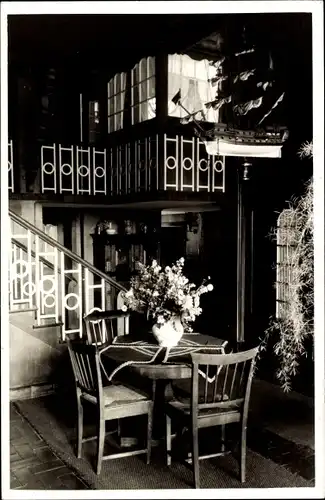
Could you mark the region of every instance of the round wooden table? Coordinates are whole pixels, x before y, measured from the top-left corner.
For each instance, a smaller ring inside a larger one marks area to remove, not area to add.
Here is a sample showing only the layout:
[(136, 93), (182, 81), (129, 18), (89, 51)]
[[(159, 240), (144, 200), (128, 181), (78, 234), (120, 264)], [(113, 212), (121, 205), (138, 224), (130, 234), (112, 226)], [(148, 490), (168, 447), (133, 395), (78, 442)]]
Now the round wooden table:
[(163, 434), (163, 426), (160, 418), (165, 413), (161, 410), (165, 402), (173, 398), (172, 381), (183, 379), (189, 379), (191, 375), (191, 352), (203, 352), (223, 354), (227, 351), (228, 342), (218, 338), (201, 334), (193, 333), (184, 334), (178, 345), (167, 352), (166, 348), (159, 348), (158, 344), (154, 344), (150, 336), (140, 339), (135, 335), (127, 335), (115, 338), (113, 344), (101, 347), (101, 359), (117, 367), (108, 373), (106, 368), (108, 379), (114, 381), (115, 376), (126, 368), (132, 372), (151, 381), (152, 396), (154, 402), (154, 433), (159, 439)]
[(211, 336), (194, 333), (190, 334), (184, 334), (178, 345), (172, 348), (167, 352), (166, 348), (160, 348), (158, 344), (152, 343), (152, 339), (149, 337), (139, 340), (138, 336), (132, 335), (119, 336), (115, 338), (113, 343), (108, 346), (104, 346), (101, 350), (101, 357), (112, 360), (121, 370), (125, 365), (140, 375), (148, 378), (152, 380), (175, 380), (191, 377), (191, 364), (190, 352), (204, 352), (224, 354), (228, 345), (227, 341)]

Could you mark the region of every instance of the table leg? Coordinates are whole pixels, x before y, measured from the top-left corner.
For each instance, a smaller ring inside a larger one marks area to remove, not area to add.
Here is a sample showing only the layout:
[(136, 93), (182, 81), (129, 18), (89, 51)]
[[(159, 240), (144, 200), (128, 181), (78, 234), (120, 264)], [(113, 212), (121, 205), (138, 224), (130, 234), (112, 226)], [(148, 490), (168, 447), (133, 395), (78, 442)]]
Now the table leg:
[(165, 418), (164, 405), (166, 401), (170, 401), (173, 397), (173, 392), (171, 380), (166, 380), (160, 379), (158, 380), (153, 380), (152, 389), (152, 395), (154, 402), (154, 417), (153, 434), (153, 438), (154, 444), (157, 444), (160, 440), (164, 438), (165, 434)]
[[(154, 402), (153, 419), (153, 424), (152, 443), (154, 446), (159, 444), (165, 435), (165, 420), (164, 407), (165, 401), (170, 401), (173, 397), (172, 380), (157, 379), (153, 379), (151, 387), (151, 396)], [(121, 432), (120, 441), (121, 446), (133, 446), (137, 444), (137, 437), (128, 435), (129, 433), (126, 427), (121, 422), (122, 426), (125, 430)]]

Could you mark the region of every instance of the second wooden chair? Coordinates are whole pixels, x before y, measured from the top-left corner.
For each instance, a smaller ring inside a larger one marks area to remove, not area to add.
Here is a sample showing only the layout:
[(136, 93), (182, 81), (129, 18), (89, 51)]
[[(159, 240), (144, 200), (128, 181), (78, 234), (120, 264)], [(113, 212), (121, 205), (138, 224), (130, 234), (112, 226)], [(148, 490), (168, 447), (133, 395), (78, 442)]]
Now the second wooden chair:
[[(145, 453), (147, 453), (147, 463), (150, 463), (152, 432), (153, 401), (144, 394), (139, 391), (121, 384), (103, 387), (99, 359), (99, 352), (96, 345), (88, 345), (82, 342), (68, 342), (68, 347), (75, 380), (78, 412), (77, 439), (77, 457), (81, 457), (83, 438), (83, 404), (87, 402), (96, 407), (98, 435), (90, 439), (97, 439), (97, 460), (96, 471), (98, 475), (101, 472), (102, 460), (104, 460)], [(148, 420), (147, 427), (147, 448), (129, 451), (125, 451), (104, 456), (105, 424), (106, 420), (112, 420), (138, 416), (139, 415), (147, 415)]]
[(117, 335), (125, 335), (129, 333), (129, 313), (119, 309), (115, 310), (101, 311), (95, 311), (84, 317), (84, 320), (87, 338), (87, 342), (90, 344), (95, 344), (98, 346), (112, 342)]
[(175, 420), (180, 430), (186, 428), (191, 434), (191, 458), (186, 457), (183, 464), (191, 466), (194, 477), (194, 484), (196, 488), (200, 488), (199, 473), (199, 459), (209, 458), (222, 455), (230, 452), (225, 450), (223, 444), (220, 451), (201, 456), (199, 454), (199, 442), (198, 431), (202, 428), (220, 426), (225, 431), (225, 425), (236, 422), (240, 424), (241, 431), (239, 461), (241, 482), (245, 482), (246, 468), (246, 443), (247, 421), (254, 362), (257, 352), (257, 347), (248, 351), (231, 354), (191, 354), (192, 362), (192, 379), (188, 394), (183, 393), (183, 397), (169, 402), (165, 404), (166, 424), (166, 441), (167, 465), (171, 464), (172, 449), (171, 432), (171, 421)]

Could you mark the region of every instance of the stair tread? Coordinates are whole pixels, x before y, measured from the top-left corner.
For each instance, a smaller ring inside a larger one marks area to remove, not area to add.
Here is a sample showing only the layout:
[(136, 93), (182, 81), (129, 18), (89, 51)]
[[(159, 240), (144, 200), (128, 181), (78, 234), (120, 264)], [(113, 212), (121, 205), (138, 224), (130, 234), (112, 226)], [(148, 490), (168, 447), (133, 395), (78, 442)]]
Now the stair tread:
[(9, 314), (13, 314), (27, 312), (36, 311), (38, 309), (35, 305), (34, 307), (25, 308), (17, 309), (11, 309), (9, 310)]
[(52, 327), (63, 326), (63, 322), (53, 322), (55, 323), (51, 323), (39, 325), (33, 325), (33, 329), (38, 329)]

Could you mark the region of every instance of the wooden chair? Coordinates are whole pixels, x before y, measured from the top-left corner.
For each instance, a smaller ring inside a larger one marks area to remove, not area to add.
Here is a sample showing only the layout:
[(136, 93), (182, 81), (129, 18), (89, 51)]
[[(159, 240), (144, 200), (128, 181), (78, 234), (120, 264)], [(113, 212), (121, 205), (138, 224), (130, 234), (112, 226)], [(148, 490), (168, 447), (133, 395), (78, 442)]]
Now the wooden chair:
[(113, 310), (109, 311), (96, 311), (91, 313), (84, 317), (85, 328), (88, 344), (95, 344), (99, 346), (107, 343), (111, 343), (117, 335), (124, 335), (129, 333), (129, 313), (121, 310)]
[[(75, 380), (78, 412), (77, 439), (77, 457), (81, 458), (82, 443), (91, 439), (97, 439), (97, 461), (96, 472), (100, 475), (102, 460), (111, 459), (144, 453), (147, 453), (147, 463), (150, 463), (152, 431), (153, 401), (139, 391), (128, 387), (124, 385), (110, 385), (103, 388), (99, 359), (99, 353), (97, 346), (85, 344), (84, 342), (68, 342), (68, 347)], [(144, 414), (148, 415), (147, 432), (147, 448), (111, 454), (103, 457), (105, 434), (105, 421), (112, 420), (135, 416)], [(97, 414), (97, 436), (83, 440), (83, 404), (86, 402), (95, 405)]]
[[(178, 429), (188, 429), (191, 435), (191, 458), (188, 457), (183, 461), (185, 465), (190, 466), (193, 472), (195, 488), (199, 488), (199, 459), (203, 459), (223, 455), (230, 452), (225, 450), (224, 444), (226, 424), (238, 422), (241, 430), (239, 462), (240, 466), (240, 481), (245, 482), (246, 466), (246, 437), (247, 423), (252, 377), (257, 348), (248, 351), (231, 354), (201, 354), (195, 353), (191, 354), (192, 362), (192, 379), (189, 393), (179, 400), (173, 400), (165, 404), (166, 422), (166, 443), (167, 465), (171, 464), (172, 449), (171, 434), (171, 421), (175, 420), (178, 425)], [(207, 455), (199, 456), (199, 446), (198, 433), (199, 429), (213, 426), (221, 426), (222, 434), (222, 443), (221, 451)]]

